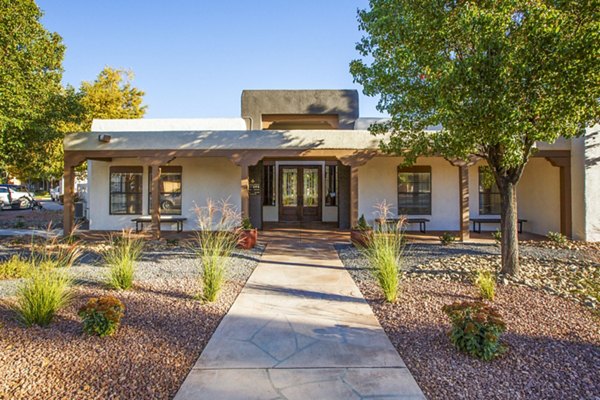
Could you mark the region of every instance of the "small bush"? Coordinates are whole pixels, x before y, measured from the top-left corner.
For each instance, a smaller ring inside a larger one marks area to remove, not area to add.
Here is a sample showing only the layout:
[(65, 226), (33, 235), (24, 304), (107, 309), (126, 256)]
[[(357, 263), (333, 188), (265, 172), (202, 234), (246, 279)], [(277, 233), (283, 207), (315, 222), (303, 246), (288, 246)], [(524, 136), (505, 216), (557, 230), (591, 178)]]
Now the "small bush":
[(364, 218), (364, 214), (362, 214), (358, 221), (356, 226), (353, 229), (364, 231), (371, 229), (371, 228), (368, 224), (365, 217)]
[(559, 232), (555, 232), (549, 231), (546, 236), (547, 236), (547, 239), (559, 245), (565, 245), (568, 241), (567, 237)]
[(491, 360), (501, 354), (507, 349), (499, 342), (500, 335), (506, 330), (506, 325), (499, 313), (491, 307), (481, 302), (458, 302), (443, 307), (443, 312), (448, 316), (451, 321), (452, 325), (449, 335), (451, 342), (457, 349), (470, 355), (487, 361)]
[(482, 298), (493, 301), (495, 297), (495, 292), (496, 282), (495, 275), (491, 271), (483, 270), (479, 270), (475, 278), (474, 282), (477, 287)]
[[(372, 235), (366, 246), (359, 248), (369, 261), (373, 275), (377, 280), (382, 290), (387, 301), (391, 303), (395, 302), (398, 296), (400, 279), (400, 270), (399, 266), (402, 258), (403, 245), (402, 220), (397, 224), (382, 224)], [(380, 216), (379, 220), (386, 220), (389, 213), (388, 205), (384, 202), (377, 206)]]
[(249, 218), (247, 217), (246, 217), (242, 219), (241, 228), (244, 230), (250, 230), (254, 228)]
[(11, 258), (1, 263), (0, 264), (0, 280), (5, 279), (13, 279), (20, 278), (24, 277), (28, 270), (30, 266), (30, 262), (21, 258), (21, 257), (17, 255), (13, 255)]
[(455, 237), (454, 235), (448, 232), (444, 232), (439, 238), (442, 245), (446, 246), (454, 242), (456, 238)]
[(143, 242), (141, 239), (134, 237), (133, 233), (129, 230), (124, 230), (119, 236), (111, 236), (112, 245), (103, 252), (103, 259), (109, 270), (106, 279), (107, 284), (111, 287), (118, 290), (126, 290), (132, 287), (135, 273), (135, 264), (140, 257), (143, 249)]
[(196, 207), (195, 211), (199, 227), (193, 249), (196, 253), (200, 263), (200, 270), (202, 289), (202, 293), (199, 297), (206, 302), (212, 302), (216, 300), (225, 282), (225, 267), (228, 259), (240, 240), (240, 215), (225, 200), (217, 204), (208, 198), (206, 207)]
[(27, 272), (27, 277), (17, 289), (17, 301), (15, 307), (17, 313), (20, 320), (28, 326), (34, 325), (45, 326), (51, 322), (56, 312), (68, 304), (72, 297), (71, 287), (72, 281), (70, 277), (64, 269), (58, 267), (56, 263), (46, 262), (32, 265)]
[(500, 230), (497, 230), (491, 234), (497, 245), (500, 245), (502, 240), (502, 234)]
[(119, 327), (120, 323), (125, 311), (125, 306), (120, 300), (112, 296), (104, 296), (97, 298), (90, 298), (85, 306), (80, 308), (78, 314), (82, 319), (84, 332), (93, 335), (97, 335), (101, 337), (113, 335)]

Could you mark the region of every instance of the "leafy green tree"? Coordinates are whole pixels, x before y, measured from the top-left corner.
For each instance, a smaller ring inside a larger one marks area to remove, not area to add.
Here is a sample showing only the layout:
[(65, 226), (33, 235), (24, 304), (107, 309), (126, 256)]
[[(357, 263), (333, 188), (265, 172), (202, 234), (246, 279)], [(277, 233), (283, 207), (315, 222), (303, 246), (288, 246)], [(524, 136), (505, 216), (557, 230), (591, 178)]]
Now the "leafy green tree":
[(83, 110), (82, 121), (77, 130), (82, 131), (90, 131), (93, 119), (127, 119), (142, 118), (146, 112), (147, 106), (142, 105), (144, 92), (132, 86), (133, 72), (109, 67), (105, 67), (100, 73), (94, 82), (83, 82), (79, 90), (80, 104)]
[(0, 168), (13, 174), (18, 174), (22, 166), (27, 165), (30, 159), (32, 145), (53, 140), (58, 134), (55, 128), (58, 116), (55, 105), (62, 92), (62, 62), (65, 48), (59, 35), (47, 31), (40, 22), (42, 13), (33, 0), (0, 0)]
[[(529, 159), (534, 152), (536, 141), (552, 143), (560, 136), (571, 138), (582, 134), (586, 126), (599, 120), (600, 78), (600, 6), (598, 0), (461, 0), (370, 0), (370, 9), (358, 12), (359, 26), (366, 34), (356, 48), (365, 59), (351, 62), (351, 73), (367, 95), (381, 95), (377, 108), (391, 114), (391, 122), (371, 127), (373, 134), (390, 133), (389, 139), (382, 140), (383, 150), (405, 156), (408, 164), (423, 155), (441, 155), (450, 159), (464, 159), (474, 156), (487, 160), (502, 194), (501, 220), (502, 242), (502, 273), (515, 275), (519, 270), (518, 256), (516, 186)], [(425, 127), (443, 125), (439, 132), (426, 132)]]

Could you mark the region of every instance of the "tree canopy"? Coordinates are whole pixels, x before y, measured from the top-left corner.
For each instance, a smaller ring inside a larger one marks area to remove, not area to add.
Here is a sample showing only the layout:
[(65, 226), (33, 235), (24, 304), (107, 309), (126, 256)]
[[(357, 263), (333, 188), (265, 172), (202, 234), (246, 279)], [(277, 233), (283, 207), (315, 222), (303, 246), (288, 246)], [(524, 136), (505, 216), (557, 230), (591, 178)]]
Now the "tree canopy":
[(125, 119), (142, 118), (146, 112), (147, 106), (142, 105), (144, 92), (132, 86), (133, 73), (130, 71), (105, 67), (100, 73), (94, 82), (83, 82), (79, 90), (80, 102), (83, 114), (82, 124), (79, 128), (80, 131), (90, 131), (93, 118), (102, 119)]
[(8, 0), (0, 0), (0, 169), (8, 170), (12, 172), (18, 171), (20, 166), (28, 164), (33, 146), (54, 140), (58, 135), (55, 128), (60, 116), (59, 108), (63, 101), (63, 89), (61, 84), (62, 72), (62, 61), (65, 49), (60, 36), (45, 29), (40, 21), (42, 13), (33, 0), (12, 1)]
[[(355, 80), (363, 85), (365, 94), (381, 96), (377, 109), (390, 113), (391, 121), (371, 127), (373, 133), (391, 132), (390, 139), (381, 143), (385, 151), (403, 155), (409, 164), (422, 155), (441, 155), (450, 159), (467, 159), (475, 155), (487, 161), (502, 193), (503, 272), (518, 272), (515, 187), (529, 158), (534, 151), (536, 141), (552, 143), (560, 136), (568, 138), (581, 135), (585, 128), (599, 119), (600, 77), (600, 6), (599, 0), (490, 0), (486, 1), (370, 0), (370, 9), (358, 11), (359, 24), (365, 35), (356, 48), (365, 59), (352, 61), (350, 68)], [(429, 126), (441, 126), (441, 130), (425, 132)]]

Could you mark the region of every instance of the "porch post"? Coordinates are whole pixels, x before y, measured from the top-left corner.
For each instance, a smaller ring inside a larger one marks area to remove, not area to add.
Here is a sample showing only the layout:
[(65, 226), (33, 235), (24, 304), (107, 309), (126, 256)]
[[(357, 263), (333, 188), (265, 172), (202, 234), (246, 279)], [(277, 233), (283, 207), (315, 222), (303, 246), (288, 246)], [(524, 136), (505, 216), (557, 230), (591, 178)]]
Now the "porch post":
[(355, 226), (358, 222), (359, 217), (358, 204), (358, 167), (354, 166), (351, 166), (350, 173), (350, 223), (351, 227)]
[(160, 239), (161, 234), (160, 229), (160, 167), (159, 163), (151, 165), (152, 175), (151, 179), (152, 191), (152, 206), (151, 211), (152, 223), (152, 227), (153, 235), (155, 239)]
[(459, 173), (459, 192), (460, 200), (459, 198), (460, 210), (460, 240), (464, 242), (470, 239), (469, 224), (469, 182), (468, 165), (463, 165), (458, 167)]
[(249, 218), (249, 168), (248, 164), (242, 163), (244, 164), (240, 164), (241, 172), (241, 206), (242, 218)]
[(68, 236), (72, 234), (74, 225), (74, 205), (73, 201), (74, 193), (75, 171), (75, 166), (66, 159), (65, 157), (64, 166), (63, 211), (63, 230), (64, 236)]

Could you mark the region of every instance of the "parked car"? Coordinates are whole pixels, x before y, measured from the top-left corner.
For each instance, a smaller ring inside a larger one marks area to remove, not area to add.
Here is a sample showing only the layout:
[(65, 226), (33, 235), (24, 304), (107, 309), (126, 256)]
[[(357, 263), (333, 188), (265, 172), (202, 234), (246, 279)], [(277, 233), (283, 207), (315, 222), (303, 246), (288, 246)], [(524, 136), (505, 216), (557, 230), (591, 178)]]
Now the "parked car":
[(50, 189), (50, 196), (52, 201), (54, 201), (58, 202), (60, 198), (60, 186), (57, 186), (57, 187)]
[(9, 207), (15, 209), (24, 209), (33, 208), (38, 203), (34, 200), (34, 196), (24, 186), (5, 184), (0, 184), (0, 210)]

